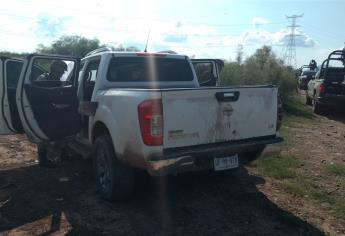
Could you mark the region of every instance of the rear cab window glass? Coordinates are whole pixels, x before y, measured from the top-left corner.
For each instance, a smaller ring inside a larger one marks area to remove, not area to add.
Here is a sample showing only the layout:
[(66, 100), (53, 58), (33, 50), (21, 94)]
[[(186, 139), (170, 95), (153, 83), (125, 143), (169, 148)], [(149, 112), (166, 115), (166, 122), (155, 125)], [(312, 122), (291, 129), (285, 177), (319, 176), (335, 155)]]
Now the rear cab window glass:
[(168, 58), (152, 57), (113, 57), (110, 62), (108, 71), (107, 76), (108, 81), (113, 82), (147, 82), (156, 81), (160, 82), (179, 81), (192, 81), (194, 77), (189, 61), (185, 59)]

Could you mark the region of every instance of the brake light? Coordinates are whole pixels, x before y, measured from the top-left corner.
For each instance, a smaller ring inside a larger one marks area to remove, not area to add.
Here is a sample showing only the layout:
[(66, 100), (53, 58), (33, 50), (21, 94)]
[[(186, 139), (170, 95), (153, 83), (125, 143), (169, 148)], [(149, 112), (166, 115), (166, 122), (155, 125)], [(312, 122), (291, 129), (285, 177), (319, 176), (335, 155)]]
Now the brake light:
[(321, 94), (325, 92), (325, 84), (323, 83), (321, 83), (319, 87), (319, 93)]
[(158, 53), (148, 53), (144, 52), (142, 53), (136, 53), (137, 56), (150, 57), (164, 57), (168, 56), (166, 54)]
[(162, 103), (161, 99), (155, 99), (151, 100), (147, 100), (138, 105), (138, 116), (140, 125), (141, 133), (143, 141), (146, 145), (155, 146), (163, 145), (163, 114)]

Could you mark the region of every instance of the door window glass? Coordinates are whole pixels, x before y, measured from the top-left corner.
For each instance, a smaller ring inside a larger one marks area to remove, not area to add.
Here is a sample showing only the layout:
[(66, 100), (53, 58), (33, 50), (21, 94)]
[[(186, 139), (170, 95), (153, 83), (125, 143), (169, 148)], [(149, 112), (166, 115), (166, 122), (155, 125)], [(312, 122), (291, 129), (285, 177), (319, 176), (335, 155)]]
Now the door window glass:
[(199, 83), (200, 84), (206, 83), (207, 82), (211, 80), (212, 80), (213, 74), (212, 76), (213, 68), (213, 64), (210, 62), (196, 62), (198, 63), (193, 63), (194, 67)]
[(75, 70), (76, 65), (75, 61), (66, 59), (39, 58), (34, 60), (34, 62), (31, 73), (30, 79), (35, 82), (52, 81), (59, 82), (63, 82), (60, 84), (73, 84), (73, 80), (74, 78), (73, 73)]
[(88, 63), (84, 74), (84, 100), (87, 101), (91, 100), (95, 84), (96, 78), (97, 78), (98, 70), (100, 62), (100, 59), (95, 59), (97, 60), (93, 60)]
[(101, 60), (94, 60), (90, 62), (88, 63), (90, 64), (88, 64), (84, 75), (87, 82), (91, 81), (95, 82), (96, 80), (98, 69), (100, 61)]

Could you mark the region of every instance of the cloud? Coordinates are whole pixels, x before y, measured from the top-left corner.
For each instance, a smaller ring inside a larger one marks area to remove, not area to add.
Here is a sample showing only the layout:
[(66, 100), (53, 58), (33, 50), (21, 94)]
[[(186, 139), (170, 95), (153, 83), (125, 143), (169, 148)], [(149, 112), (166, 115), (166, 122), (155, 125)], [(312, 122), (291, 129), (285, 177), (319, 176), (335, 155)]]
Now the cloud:
[[(265, 25), (271, 23), (267, 19), (258, 16), (252, 18), (250, 28), (244, 28), (239, 34), (236, 29), (236, 35), (230, 35), (233, 28), (219, 27), (211, 24), (196, 24), (189, 18), (178, 18), (169, 20), (163, 15), (161, 19), (148, 11), (152, 7), (145, 2), (134, 9), (131, 4), (110, 0), (94, 1), (89, 4), (80, 5), (80, 3), (67, 0), (63, 0), (49, 4), (42, 0), (38, 0), (35, 4), (23, 2), (20, 6), (9, 0), (9, 5), (2, 10), (10, 13), (14, 16), (4, 14), (0, 16), (0, 20), (3, 24), (0, 31), (3, 35), (0, 39), (0, 47), (7, 50), (20, 51), (33, 51), (39, 43), (48, 45), (62, 35), (81, 35), (88, 38), (97, 38), (103, 43), (113, 45), (121, 45), (125, 47), (136, 46), (142, 49), (146, 42), (149, 30), (151, 30), (148, 49), (152, 52), (163, 50), (173, 50), (179, 53), (201, 57), (215, 57), (228, 58), (235, 55), (237, 44), (243, 44), (248, 54), (265, 44), (282, 46), (286, 45), (289, 30), (285, 29), (270, 32), (266, 29)], [(315, 47), (316, 41), (303, 32), (297, 32), (302, 35), (295, 39), (297, 46), (308, 47)], [(217, 0), (215, 1), (227, 3), (227, 0)], [(21, 29), (20, 32), (14, 29)]]
[(184, 25), (180, 22), (177, 22), (176, 24), (176, 28), (182, 27)]
[(187, 35), (182, 35), (168, 34), (170, 35), (166, 35), (164, 39), (164, 41), (169, 42), (182, 43), (187, 41), (188, 37)]
[(39, 36), (51, 37), (55, 37), (62, 33), (65, 29), (65, 22), (73, 19), (71, 18), (73, 17), (53, 17), (47, 14), (41, 14), (43, 15), (39, 15), (37, 20), (36, 23), (37, 24), (35, 29), (34, 30), (35, 33)]
[[(238, 41), (240, 41), (242, 45), (251, 44), (265, 44), (275, 46), (283, 46), (288, 44), (289, 40), (290, 31), (288, 29), (284, 29), (274, 32), (270, 32), (266, 30), (262, 29), (252, 29), (254, 30), (249, 30), (242, 33), (239, 37)], [(310, 48), (315, 46), (316, 45), (316, 41), (304, 32), (300, 30), (299, 29), (296, 33), (295, 41), (296, 47), (306, 47)]]
[(316, 45), (316, 41), (307, 35), (305, 34), (298, 36), (295, 41), (297, 47), (306, 47), (311, 48), (315, 46)]
[[(310, 48), (314, 47), (317, 43), (316, 41), (304, 32), (301, 30), (296, 30), (295, 43), (296, 47), (303, 47)], [(276, 40), (276, 44), (281, 45), (287, 45), (289, 41), (290, 37), (289, 36), (291, 32), (289, 30), (285, 29), (280, 31), (279, 30)]]

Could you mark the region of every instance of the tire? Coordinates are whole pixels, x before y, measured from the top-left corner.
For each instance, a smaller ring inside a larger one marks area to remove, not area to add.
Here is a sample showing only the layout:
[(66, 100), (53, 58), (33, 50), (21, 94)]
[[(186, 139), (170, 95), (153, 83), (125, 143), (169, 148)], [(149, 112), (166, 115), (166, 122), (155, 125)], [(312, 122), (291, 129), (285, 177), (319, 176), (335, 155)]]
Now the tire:
[(312, 100), (308, 95), (306, 92), (306, 105), (310, 105), (311, 107), (312, 103)]
[(98, 191), (103, 199), (110, 201), (117, 200), (125, 200), (130, 197), (134, 190), (134, 175), (135, 177), (134, 169), (122, 163), (116, 159), (115, 153), (111, 138), (108, 134), (97, 138), (95, 142), (95, 146), (94, 165), (96, 181)]
[(42, 144), (37, 144), (37, 148), (38, 160), (39, 166), (49, 168), (53, 168), (57, 166), (58, 165), (58, 161), (56, 160), (54, 161), (48, 158), (48, 147), (46, 145)]
[(248, 163), (252, 162), (260, 157), (266, 146), (264, 145), (265, 146), (260, 146), (255, 149), (255, 150), (248, 152), (246, 152), (242, 155), (243, 159), (243, 163), (246, 164), (250, 164)]
[(314, 98), (312, 101), (313, 111), (316, 115), (317, 114), (320, 115), (322, 111), (322, 109), (321, 104), (317, 101), (315, 97)]

